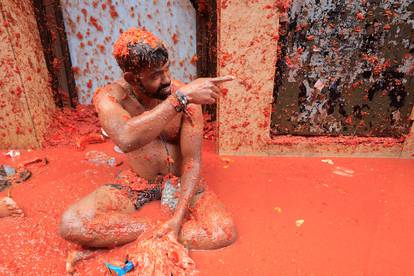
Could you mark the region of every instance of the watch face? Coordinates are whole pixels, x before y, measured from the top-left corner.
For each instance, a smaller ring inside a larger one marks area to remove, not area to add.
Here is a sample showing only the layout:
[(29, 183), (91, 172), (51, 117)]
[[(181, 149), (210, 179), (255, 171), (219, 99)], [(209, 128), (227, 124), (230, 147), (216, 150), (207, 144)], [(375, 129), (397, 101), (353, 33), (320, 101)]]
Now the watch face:
[(179, 99), (180, 103), (184, 105), (186, 104), (186, 100), (184, 95), (184, 97), (182, 96), (180, 96)]

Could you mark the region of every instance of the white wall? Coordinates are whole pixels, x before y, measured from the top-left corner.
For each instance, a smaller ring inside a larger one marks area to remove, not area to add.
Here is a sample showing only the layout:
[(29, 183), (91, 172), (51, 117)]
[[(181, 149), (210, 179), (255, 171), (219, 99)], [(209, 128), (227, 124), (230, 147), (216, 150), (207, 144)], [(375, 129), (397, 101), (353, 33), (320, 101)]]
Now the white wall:
[[(119, 16), (111, 16), (110, 1), (70, 0), (61, 0), (62, 9), (68, 40), (72, 63), (74, 68), (76, 84), (80, 104), (86, 104), (90, 103), (94, 92), (97, 88), (121, 77), (121, 72), (112, 54), (113, 45), (120, 33), (120, 29), (125, 30), (131, 27), (144, 26), (159, 37), (164, 40), (169, 50), (171, 65), (171, 72), (174, 78), (186, 82), (196, 76), (196, 66), (190, 62), (196, 52), (196, 16), (195, 11), (189, 0), (135, 0), (126, 0), (112, 1), (115, 10)], [(91, 17), (95, 18), (98, 24), (103, 27), (101, 32), (91, 22)], [(175, 44), (173, 40), (174, 33), (178, 39)], [(79, 32), (83, 38), (78, 37)], [(85, 44), (83, 49), (81, 43)]]

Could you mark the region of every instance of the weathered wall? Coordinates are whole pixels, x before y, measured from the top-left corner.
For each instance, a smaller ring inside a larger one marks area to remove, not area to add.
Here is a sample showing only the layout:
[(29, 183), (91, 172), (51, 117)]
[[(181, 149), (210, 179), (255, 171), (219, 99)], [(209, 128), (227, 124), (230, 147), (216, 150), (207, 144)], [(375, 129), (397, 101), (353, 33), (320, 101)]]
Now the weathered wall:
[(264, 131), (270, 124), (270, 118), (274, 73), (274, 66), (276, 62), (276, 55), (278, 14), (273, 0), (259, 1), (224, 1), (218, 1), (218, 50), (217, 54), (218, 62), (217, 74), (221, 76), (229, 74), (236, 76), (238, 80), (227, 83), (223, 86), (223, 92), (218, 105), (219, 127), (219, 151), (223, 154), (237, 152), (242, 153), (258, 151), (262, 144), (261, 140)]
[(48, 75), (34, 13), (30, 1), (2, 0), (0, 4), (0, 91), (0, 148), (11, 148), (36, 147), (40, 145), (50, 119), (51, 114), (55, 107), (52, 94), (48, 80)]
[(74, 70), (79, 101), (83, 104), (90, 103), (94, 92), (97, 88), (121, 77), (121, 72), (112, 55), (112, 46), (122, 31), (135, 26), (145, 27), (166, 42), (169, 49), (171, 61), (171, 72), (174, 78), (187, 82), (196, 76), (196, 58), (192, 59), (196, 54), (196, 20), (195, 11), (189, 0), (143, 1), (122, 0), (118, 1), (64, 0), (61, 1), (72, 63)]

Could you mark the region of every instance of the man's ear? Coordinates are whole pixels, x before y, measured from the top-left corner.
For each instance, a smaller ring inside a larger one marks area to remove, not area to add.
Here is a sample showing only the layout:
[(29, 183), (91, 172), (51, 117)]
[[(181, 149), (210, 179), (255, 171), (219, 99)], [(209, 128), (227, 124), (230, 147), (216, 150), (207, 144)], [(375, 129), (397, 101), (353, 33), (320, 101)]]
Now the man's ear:
[(124, 78), (129, 84), (134, 85), (136, 84), (136, 76), (131, 72), (125, 72), (123, 75)]

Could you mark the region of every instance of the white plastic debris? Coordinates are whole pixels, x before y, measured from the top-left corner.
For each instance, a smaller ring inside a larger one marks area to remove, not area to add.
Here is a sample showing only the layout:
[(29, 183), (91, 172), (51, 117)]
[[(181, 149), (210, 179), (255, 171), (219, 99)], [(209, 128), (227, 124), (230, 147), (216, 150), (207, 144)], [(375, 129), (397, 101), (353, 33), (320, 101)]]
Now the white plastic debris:
[(299, 219), (295, 221), (295, 223), (297, 227), (301, 227), (304, 223), (304, 219)]
[(354, 172), (352, 169), (349, 169), (337, 166), (332, 172), (335, 174), (342, 176), (351, 177), (353, 176)]
[(16, 150), (12, 150), (8, 151), (5, 155), (10, 157), (13, 158), (21, 155), (20, 151)]
[(332, 165), (334, 165), (334, 162), (330, 159), (325, 159), (321, 160), (321, 162), (326, 163)]
[(92, 163), (106, 165), (113, 167), (120, 165), (122, 163), (116, 161), (115, 157), (110, 156), (103, 152), (95, 151), (90, 151), (86, 153), (85, 158), (88, 161)]
[(109, 138), (109, 136), (106, 131), (102, 128), (101, 129), (101, 133), (105, 138)]
[(120, 149), (122, 148), (119, 148), (116, 144), (114, 147), (114, 151), (118, 153), (123, 154), (124, 152)]

